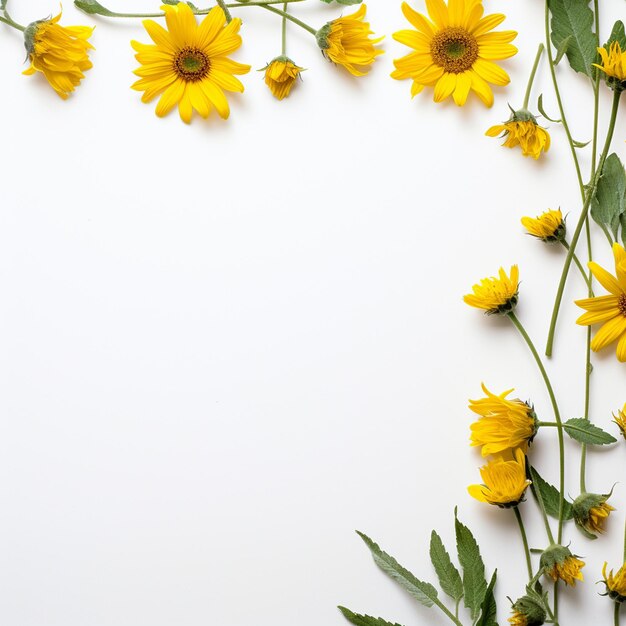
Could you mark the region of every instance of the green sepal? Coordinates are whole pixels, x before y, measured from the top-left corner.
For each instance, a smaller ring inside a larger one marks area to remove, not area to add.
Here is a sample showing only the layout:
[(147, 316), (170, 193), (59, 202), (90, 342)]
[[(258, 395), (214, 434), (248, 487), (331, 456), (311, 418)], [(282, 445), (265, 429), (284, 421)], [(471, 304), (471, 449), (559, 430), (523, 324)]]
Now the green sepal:
[(573, 439), (581, 443), (592, 445), (606, 445), (614, 443), (618, 440), (600, 428), (591, 423), (588, 419), (582, 418), (572, 418), (563, 424), (564, 431)]
[(338, 608), (348, 621), (356, 626), (401, 626), (400, 624), (389, 622), (381, 618), (376, 618), (366, 615), (356, 614), (344, 607), (340, 606)]

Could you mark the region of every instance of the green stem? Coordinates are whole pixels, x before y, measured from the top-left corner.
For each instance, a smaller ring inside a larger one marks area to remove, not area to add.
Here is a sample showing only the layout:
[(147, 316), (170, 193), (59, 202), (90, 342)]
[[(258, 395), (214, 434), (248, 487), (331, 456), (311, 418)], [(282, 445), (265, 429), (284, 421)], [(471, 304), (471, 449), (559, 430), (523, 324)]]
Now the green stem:
[(459, 620), (442, 602), (435, 598), (434, 602), (437, 607), (457, 626), (464, 626)]
[(513, 311), (507, 315), (511, 320), (522, 336), (530, 350), (540, 371), (550, 398), (556, 422), (557, 428), (559, 448), (559, 505), (558, 528), (557, 538), (559, 543), (561, 542), (563, 525), (564, 502), (565, 492), (565, 464), (564, 439), (562, 422), (558, 405), (554, 391), (546, 370), (532, 341), (525, 329)]
[(615, 602), (614, 613), (614, 626), (619, 626), (620, 622), (620, 609), (621, 605), (619, 602)]
[(315, 36), (317, 35), (317, 30), (312, 27), (304, 22), (285, 12), (275, 8), (266, 4), (262, 6), (267, 10), (276, 14), (280, 15), (284, 18), (294, 23)]
[[(592, 143), (592, 153), (591, 168), (592, 178), (595, 173), (597, 153), (598, 127), (599, 109), (599, 100), (600, 82), (599, 71), (595, 67), (594, 94), (594, 117)], [(600, 48), (599, 0), (594, 0), (594, 12), (595, 30), (596, 48)]]
[[(572, 255), (575, 263), (580, 272), (583, 279), (590, 292), (591, 290), (591, 285), (590, 280), (582, 264), (577, 255), (574, 252)], [(570, 249), (570, 245), (566, 241), (562, 240), (561, 242), (564, 247), (568, 250)], [(590, 297), (593, 297), (593, 293), (591, 291)]]
[(513, 509), (519, 527), (525, 554), (527, 568), (528, 572), (529, 580), (532, 580), (533, 576), (532, 571), (532, 564), (530, 552), (526, 533), (522, 517), (517, 505)]
[(528, 108), (533, 83), (535, 78), (539, 63), (543, 53), (544, 49), (543, 43), (540, 43), (538, 49), (531, 72), (528, 82), (523, 103), (523, 108), (526, 109)]
[(0, 16), (0, 22), (2, 22), (22, 32), (26, 31), (25, 30), (25, 27), (18, 23), (13, 20), (5, 10), (4, 15), (5, 16)]
[(546, 355), (551, 357), (557, 319), (566, 281), (573, 257), (584, 223), (587, 218), (592, 199), (595, 195), (599, 178), (610, 147), (615, 127), (621, 92), (615, 90), (614, 95), (610, 122), (604, 147), (599, 161), (597, 170), (589, 188), (580, 217), (570, 244), (570, 248), (567, 255), (564, 265), (554, 304), (546, 348)]
[(553, 611), (553, 618), (557, 624), (558, 622), (559, 604), (558, 600), (559, 596), (559, 581), (558, 579), (554, 582), (553, 589), (553, 604), (554, 608)]
[[(282, 21), (282, 55), (286, 57), (287, 43), (287, 20), (286, 16), (283, 16)], [(287, 13), (288, 5), (289, 4), (285, 2), (283, 6), (283, 10), (286, 15)]]
[(226, 5), (224, 0), (216, 0), (217, 4), (221, 7), (225, 15), (226, 22), (229, 23), (232, 21), (232, 16), (227, 6)]

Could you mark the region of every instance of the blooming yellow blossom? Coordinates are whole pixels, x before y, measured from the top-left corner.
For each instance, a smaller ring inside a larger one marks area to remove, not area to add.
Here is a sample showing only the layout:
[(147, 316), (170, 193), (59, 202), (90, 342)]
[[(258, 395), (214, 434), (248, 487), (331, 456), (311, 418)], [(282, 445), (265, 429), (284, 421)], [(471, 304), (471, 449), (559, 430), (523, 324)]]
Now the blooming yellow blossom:
[(534, 218), (525, 216), (521, 219), (521, 223), (526, 229), (529, 234), (546, 242), (551, 242), (562, 241), (565, 236), (566, 229), (561, 210), (549, 210)]
[(496, 457), (480, 469), (481, 476), (483, 480), (483, 485), (471, 485), (468, 489), (471, 496), (480, 501), (503, 507), (508, 507), (516, 505), (523, 499), (525, 491), (530, 482), (526, 477), (525, 454), (519, 449), (514, 451), (514, 460), (507, 460), (501, 457)]
[(493, 314), (497, 313), (506, 314), (513, 310), (517, 303), (518, 298), (519, 276), (518, 265), (511, 266), (510, 276), (507, 275), (503, 268), (500, 268), (498, 277), (483, 278), (479, 284), (472, 285), (473, 294), (466, 294), (463, 298), (465, 303), (471, 306), (485, 310), (489, 314)]
[(589, 267), (594, 276), (603, 287), (609, 291), (609, 295), (577, 300), (576, 304), (587, 311), (576, 320), (578, 325), (589, 325), (602, 323), (601, 327), (596, 333), (591, 344), (592, 350), (598, 351), (617, 341), (617, 357), (620, 362), (626, 362), (626, 252), (620, 244), (614, 243), (613, 248), (616, 276), (614, 276), (594, 262), (589, 262)]
[(521, 147), (523, 157), (530, 156), (537, 160), (543, 152), (548, 152), (551, 142), (550, 136), (546, 129), (538, 125), (536, 120), (533, 115), (527, 112), (524, 115), (519, 111), (514, 114), (513, 118), (506, 122), (490, 127), (485, 133), (487, 136), (494, 137), (500, 136), (506, 138), (502, 146), (510, 148)]
[(621, 432), (622, 436), (626, 439), (626, 403), (621, 411), (619, 409), (617, 415), (613, 415), (614, 419), (614, 423), (617, 425)]
[(318, 31), (316, 36), (318, 44), (326, 58), (336, 64), (343, 66), (354, 76), (362, 76), (366, 74), (365, 68), (372, 65), (378, 55), (383, 54), (382, 50), (377, 49), (374, 45), (380, 42), (384, 37), (372, 39), (368, 36), (373, 33), (368, 22), (363, 21), (366, 14), (366, 5), (362, 4), (355, 13), (341, 17), (329, 22)]
[(608, 565), (605, 561), (602, 572), (604, 578), (604, 582), (606, 586), (606, 594), (613, 600), (620, 603), (626, 601), (626, 563), (614, 574), (612, 569), (607, 575), (606, 571)]
[(622, 51), (619, 41), (614, 41), (610, 46), (608, 52), (604, 47), (598, 48), (598, 52), (601, 58), (601, 64), (594, 64), (594, 66), (604, 72), (611, 86), (616, 87), (622, 90), (626, 87), (626, 50)]
[(413, 82), (410, 95), (414, 96), (422, 91), (425, 86), (434, 87), (434, 101), (439, 102), (451, 96), (456, 104), (462, 107), (466, 102), (470, 91), (474, 91), (485, 105), (492, 106), (494, 97), (490, 84), (502, 86), (510, 82), (509, 76), (495, 61), (506, 59), (516, 54), (517, 48), (510, 43), (518, 34), (514, 31), (490, 32), (506, 18), (501, 14), (483, 15), (483, 6), (480, 0), (449, 0), (448, 5), (442, 0), (426, 0), (429, 18), (417, 12), (406, 3), (402, 3), (402, 10), (406, 18), (416, 30), (404, 30), (394, 33), (394, 39), (412, 48), (413, 52), (394, 61), (396, 69), (390, 76), (399, 80), (410, 78)]
[(574, 555), (570, 554), (561, 561), (554, 563), (551, 568), (546, 569), (546, 574), (555, 581), (560, 580), (571, 586), (575, 586), (577, 580), (583, 581), (582, 569), (585, 565), (585, 563)]
[(532, 409), (528, 404), (517, 399), (511, 400), (506, 398), (514, 389), (507, 390), (499, 395), (492, 394), (483, 384), (482, 389), (487, 397), (476, 400), (470, 400), (469, 408), (482, 418), (471, 425), (471, 446), (482, 446), (482, 455), (499, 454), (519, 448), (525, 453), (537, 430), (537, 421)]
[(267, 65), (265, 69), (265, 82), (274, 96), (280, 101), (290, 94), (292, 88), (303, 69), (295, 65), (292, 60), (284, 56), (281, 56), (276, 58)]
[(66, 99), (84, 77), (84, 72), (91, 68), (92, 64), (88, 56), (88, 51), (94, 47), (88, 41), (94, 29), (90, 27), (80, 26), (65, 27), (58, 23), (61, 17), (61, 12), (53, 18), (32, 23), (25, 30), (25, 43), (31, 65), (23, 74), (30, 75), (41, 72), (60, 97)]
[(189, 5), (182, 3), (162, 6), (167, 24), (167, 30), (152, 20), (145, 20), (143, 24), (155, 45), (146, 45), (135, 41), (131, 42), (136, 52), (136, 59), (142, 65), (133, 72), (141, 78), (133, 84), (131, 88), (143, 92), (142, 101), (147, 103), (162, 93), (156, 107), (156, 113), (159, 117), (166, 116), (177, 104), (181, 119), (188, 124), (191, 120), (194, 109), (205, 119), (214, 108), (223, 119), (228, 118), (230, 110), (224, 91), (243, 92), (245, 88), (235, 76), (249, 72), (250, 66), (235, 62), (226, 56), (239, 48), (242, 40), (238, 33), (242, 22), (237, 17), (228, 24), (222, 8), (215, 6), (198, 25)]

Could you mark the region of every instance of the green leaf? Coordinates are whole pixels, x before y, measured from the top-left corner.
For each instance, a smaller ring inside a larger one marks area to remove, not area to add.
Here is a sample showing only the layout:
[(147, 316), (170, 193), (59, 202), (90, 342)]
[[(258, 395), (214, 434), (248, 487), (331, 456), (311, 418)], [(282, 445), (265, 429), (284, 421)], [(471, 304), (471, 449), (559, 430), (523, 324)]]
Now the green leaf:
[(590, 144), (591, 142), (591, 140), (584, 142), (577, 141), (572, 139), (572, 145), (576, 148), (583, 148)]
[(322, 0), (322, 2), (329, 4), (335, 1), (339, 4), (344, 5), (352, 5), (359, 4), (364, 0)]
[(545, 111), (543, 103), (543, 94), (540, 94), (538, 100), (538, 109), (542, 116), (546, 119), (554, 123), (561, 123), (561, 119), (554, 119), (549, 116)]
[(457, 602), (463, 597), (463, 585), (460, 574), (452, 562), (439, 535), (433, 530), (431, 535), (430, 550), (430, 555), (431, 561), (439, 579), (441, 589), (449, 596)]
[(564, 423), (564, 429), (571, 438), (582, 443), (596, 445), (605, 445), (613, 443), (617, 441), (613, 436), (594, 425), (588, 419), (582, 418), (573, 418)]
[(494, 593), (494, 589), (497, 577), (497, 569), (492, 577), (481, 606), (481, 615), (479, 620), (475, 626), (499, 626), (496, 619), (497, 615), (497, 607)]
[(565, 54), (569, 45), (569, 41), (570, 42), (573, 36), (569, 35), (559, 43), (559, 45), (557, 49), (557, 53), (554, 59), (554, 66), (558, 65), (562, 58)]
[(622, 216), (626, 211), (626, 173), (623, 165), (616, 154), (612, 153), (605, 161), (592, 204), (591, 209), (592, 218), (598, 223), (611, 229), (616, 240), (618, 236), (618, 232)]
[(587, 0), (548, 0), (551, 14), (551, 39), (558, 52), (565, 45), (566, 47), (565, 53), (572, 68), (576, 71), (593, 78), (595, 71), (592, 65), (596, 60), (597, 54), (595, 36), (593, 32), (594, 16)]
[[(547, 514), (556, 519), (559, 517), (559, 490), (544, 480), (533, 466), (530, 466), (530, 471), (532, 482), (532, 490), (537, 500), (537, 490), (541, 497)], [(563, 518), (565, 521), (573, 519), (573, 508), (571, 503), (565, 499), (564, 501)]]
[(424, 582), (416, 578), (413, 574), (398, 563), (393, 557), (381, 550), (379, 546), (363, 533), (357, 531), (357, 533), (365, 543), (371, 552), (375, 562), (380, 568), (384, 572), (389, 576), (408, 592), (412, 597), (425, 606), (430, 607), (438, 600), (438, 594), (436, 589), (429, 583)]
[(79, 9), (84, 12), (88, 14), (93, 14), (105, 16), (114, 16), (115, 14), (101, 5), (97, 0), (74, 0), (74, 5)]
[(478, 617), (487, 589), (484, 565), (477, 542), (469, 529), (458, 520), (455, 510), (455, 526), (458, 557), (463, 570), (464, 603), (471, 613), (472, 621)]
[(626, 33), (625, 29), (624, 24), (621, 20), (617, 20), (614, 25), (611, 33), (607, 42), (603, 47), (608, 51), (612, 43), (616, 41), (620, 44), (620, 47), (622, 51), (626, 50)]
[(381, 618), (375, 618), (371, 616), (356, 614), (344, 607), (340, 606), (338, 608), (347, 620), (356, 626), (401, 626), (400, 624), (388, 622)]

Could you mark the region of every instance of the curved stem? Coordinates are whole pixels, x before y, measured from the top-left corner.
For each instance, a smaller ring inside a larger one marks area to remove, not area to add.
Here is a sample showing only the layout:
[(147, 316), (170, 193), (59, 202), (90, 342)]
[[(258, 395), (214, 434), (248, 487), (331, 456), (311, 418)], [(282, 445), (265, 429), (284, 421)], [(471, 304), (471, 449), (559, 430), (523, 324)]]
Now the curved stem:
[(528, 108), (533, 83), (535, 78), (539, 63), (543, 53), (544, 49), (543, 43), (540, 43), (538, 49), (531, 72), (527, 85), (523, 103), (523, 108), (526, 109)]
[(232, 20), (232, 16), (230, 12), (228, 7), (226, 5), (224, 0), (216, 0), (217, 3), (223, 11), (225, 15), (226, 23), (230, 23)]
[(529, 580), (532, 580), (533, 576), (532, 571), (532, 564), (530, 552), (526, 533), (522, 517), (517, 505), (513, 509), (515, 516), (517, 520), (524, 549)]
[[(591, 290), (591, 283), (589, 278), (581, 262), (576, 254), (572, 253), (573, 260), (579, 270), (584, 281), (590, 292)], [(570, 245), (566, 241), (562, 240), (561, 242), (564, 247), (568, 250), (570, 249)], [(592, 291), (588, 297), (593, 297), (593, 293)]]
[(558, 528), (557, 539), (560, 544), (562, 536), (565, 488), (565, 464), (564, 439), (562, 422), (558, 405), (554, 391), (546, 370), (532, 341), (528, 334), (514, 312), (510, 312), (508, 316), (511, 320), (522, 336), (530, 350), (540, 371), (550, 398), (556, 422), (557, 428), (559, 448), (559, 505)]
[(573, 257), (583, 226), (587, 218), (591, 203), (596, 191), (599, 178), (610, 147), (615, 127), (621, 92), (615, 90), (614, 95), (610, 122), (604, 147), (598, 163), (598, 168), (586, 194), (583, 208), (580, 217), (570, 244), (570, 248), (567, 256), (564, 265), (554, 304), (545, 354), (551, 357), (557, 319), (566, 281)]
[(19, 31), (23, 32), (25, 31), (25, 27), (18, 23), (13, 20), (5, 10), (4, 15), (5, 16), (0, 16), (0, 22), (2, 22), (10, 26)]
[(283, 18), (288, 20), (294, 23), (315, 36), (317, 34), (317, 30), (312, 27), (304, 22), (287, 13), (265, 3), (262, 7), (269, 11), (282, 16)]

